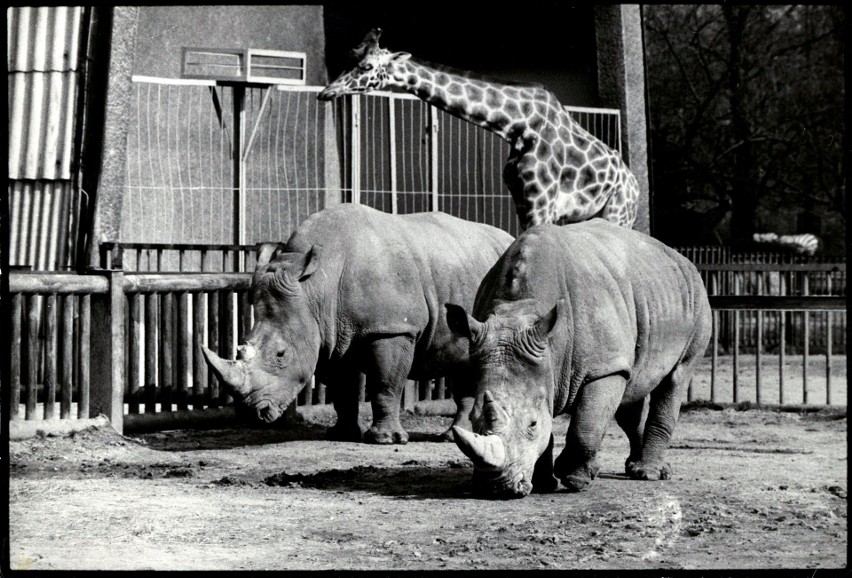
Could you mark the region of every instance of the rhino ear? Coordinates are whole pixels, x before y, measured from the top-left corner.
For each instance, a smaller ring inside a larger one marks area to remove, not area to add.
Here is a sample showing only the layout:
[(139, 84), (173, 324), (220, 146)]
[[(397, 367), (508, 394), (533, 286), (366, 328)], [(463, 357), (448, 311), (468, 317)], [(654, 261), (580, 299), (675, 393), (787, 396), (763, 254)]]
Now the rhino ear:
[(268, 264), (276, 252), (284, 246), (280, 243), (259, 243), (256, 247), (256, 266), (259, 267)]
[(482, 324), (467, 313), (463, 307), (449, 303), (448, 302), (445, 306), (447, 313), (447, 323), (451, 331), (455, 334), (473, 340), (479, 335), (482, 329)]
[(313, 245), (305, 255), (304, 260), (304, 265), (302, 271), (298, 276), (299, 281), (303, 281), (312, 275), (318, 268), (321, 249), (319, 245)]
[(538, 319), (530, 331), (537, 339), (543, 341), (547, 339), (556, 326), (561, 313), (559, 308), (564, 307), (564, 300), (560, 299), (554, 307), (547, 313)]

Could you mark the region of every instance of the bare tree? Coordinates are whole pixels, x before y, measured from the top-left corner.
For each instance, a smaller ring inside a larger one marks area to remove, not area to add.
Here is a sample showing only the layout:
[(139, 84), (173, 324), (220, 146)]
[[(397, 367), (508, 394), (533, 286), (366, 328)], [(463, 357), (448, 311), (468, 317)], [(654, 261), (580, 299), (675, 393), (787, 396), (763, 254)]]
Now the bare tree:
[(730, 225), (729, 240), (734, 247), (746, 246), (759, 224), (764, 228), (780, 227), (783, 215), (825, 215), (845, 232), (845, 193), (842, 170), (843, 100), (843, 8), (836, 6), (723, 5), (651, 5), (644, 8), (654, 176), (655, 228), (666, 241), (687, 242), (676, 235), (677, 217), (687, 211), (705, 218), (714, 228), (729, 209)]

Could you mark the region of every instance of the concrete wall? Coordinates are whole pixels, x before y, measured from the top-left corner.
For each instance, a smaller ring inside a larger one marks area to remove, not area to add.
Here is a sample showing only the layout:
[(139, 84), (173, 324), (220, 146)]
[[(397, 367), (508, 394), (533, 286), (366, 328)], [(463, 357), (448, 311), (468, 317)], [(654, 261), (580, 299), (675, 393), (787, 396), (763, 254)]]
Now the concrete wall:
[(139, 10), (136, 57), (134, 71), (136, 75), (179, 78), (182, 47), (231, 48), (253, 48), (305, 52), (307, 56), (307, 85), (319, 85), (327, 83), (325, 60), (325, 42), (322, 6), (291, 6), (198, 5), (194, 6), (142, 6)]

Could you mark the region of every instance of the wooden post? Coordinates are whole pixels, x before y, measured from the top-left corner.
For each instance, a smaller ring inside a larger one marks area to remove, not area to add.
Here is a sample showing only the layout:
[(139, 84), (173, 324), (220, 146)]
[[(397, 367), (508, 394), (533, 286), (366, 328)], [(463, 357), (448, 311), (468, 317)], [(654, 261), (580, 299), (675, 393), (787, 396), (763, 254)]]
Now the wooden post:
[(12, 326), (10, 370), (10, 383), (11, 391), (9, 400), (10, 408), (10, 419), (15, 419), (19, 417), (20, 394), (21, 378), (21, 365), (22, 351), (21, 347), (22, 339), (22, 308), (23, 296), (19, 293), (13, 295), (11, 299), (12, 309)]
[(38, 314), (41, 307), (40, 302), (42, 298), (37, 295), (31, 295), (27, 301), (28, 315), (27, 340), (27, 356), (28, 366), (26, 390), (25, 420), (35, 419), (35, 415), (37, 403), (38, 377), (39, 361), (39, 343), (38, 334), (40, 318)]
[[(806, 309), (803, 313), (803, 360), (802, 369), (803, 382), (802, 387), (803, 394), (802, 401), (803, 405), (808, 405), (808, 395), (807, 382), (809, 350), (809, 313)], [(806, 297), (809, 293), (809, 277), (807, 272), (803, 272), (802, 276), (803, 280), (802, 289), (802, 295)]]
[(189, 293), (180, 291), (177, 298), (178, 310), (178, 362), (176, 390), (176, 400), (178, 410), (188, 410), (188, 390), (192, 381), (192, 358), (191, 323), (189, 308)]
[[(831, 405), (831, 376), (832, 354), (832, 311), (826, 311), (826, 368), (825, 372), (826, 380), (826, 405)], [(826, 290), (827, 295), (832, 295), (832, 277), (830, 272), (826, 274)]]
[(158, 381), (158, 361), (159, 357), (158, 346), (158, 327), (159, 323), (158, 304), (158, 295), (154, 293), (146, 295), (145, 330), (145, 377), (144, 388), (145, 412), (156, 412), (156, 397)]
[(201, 292), (193, 293), (193, 332), (195, 344), (193, 344), (194, 362), (194, 366), (192, 388), (192, 399), (193, 409), (198, 409), (203, 407), (204, 397), (204, 392), (207, 386), (207, 366), (203, 358), (201, 351), (201, 345), (204, 341), (205, 329), (205, 314), (207, 309), (206, 300), (206, 295)]
[(142, 313), (143, 296), (139, 294), (134, 294), (129, 296), (130, 305), (129, 310), (129, 357), (128, 363), (129, 371), (129, 390), (128, 400), (129, 406), (128, 413), (133, 414), (139, 414), (139, 393), (143, 390), (142, 383), (141, 367), (142, 351), (142, 328), (143, 324)]
[(91, 314), (94, 318), (90, 333), (90, 351), (99, 353), (92, 356), (90, 364), (91, 376), (90, 413), (95, 415), (102, 413), (109, 419), (113, 427), (119, 434), (123, 433), (123, 403), (125, 368), (124, 320), (123, 315), (124, 294), (122, 270), (103, 272), (110, 284), (107, 294), (97, 294), (92, 297)]
[[(761, 357), (763, 341), (763, 312), (758, 309), (756, 316), (757, 316), (756, 339), (756, 356), (755, 360), (756, 366), (756, 379), (755, 384), (756, 390), (755, 397), (757, 406), (761, 404)], [(763, 295), (763, 272), (757, 272), (757, 295)]]
[(174, 340), (175, 333), (174, 310), (174, 295), (170, 291), (161, 296), (161, 313), (160, 317), (161, 329), (160, 345), (162, 354), (160, 368), (160, 385), (158, 397), (160, 401), (161, 411), (171, 411), (174, 391), (174, 363), (175, 359)]
[(56, 367), (57, 333), (56, 329), (57, 321), (57, 298), (56, 294), (49, 294), (46, 299), (46, 313), (47, 317), (46, 324), (45, 354), (44, 385), (44, 419), (52, 419), (55, 413), (56, 388), (57, 382)]
[(63, 307), (62, 352), (61, 392), (60, 413), (60, 419), (69, 419), (71, 412), (73, 389), (73, 356), (74, 334), (74, 307), (75, 295), (64, 295), (63, 302)]
[(78, 349), (81, 352), (79, 356), (79, 386), (78, 419), (88, 419), (90, 415), (90, 356), (84, 350), (88, 350), (91, 339), (91, 299), (90, 295), (86, 294), (80, 296), (79, 305), (79, 326)]

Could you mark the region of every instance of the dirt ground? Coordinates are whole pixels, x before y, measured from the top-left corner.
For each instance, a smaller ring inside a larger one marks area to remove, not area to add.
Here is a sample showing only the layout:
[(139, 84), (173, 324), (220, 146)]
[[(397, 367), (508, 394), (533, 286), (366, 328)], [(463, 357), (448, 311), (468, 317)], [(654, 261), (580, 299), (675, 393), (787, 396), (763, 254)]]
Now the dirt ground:
[[(405, 447), (324, 442), (325, 417), (287, 430), (243, 427), (202, 431), (172, 431), (121, 438), (110, 429), (93, 429), (65, 437), (42, 437), (10, 443), (10, 564), (16, 569), (380, 569), (628, 569), (839, 568), (847, 566), (847, 423), (845, 410), (807, 414), (758, 411), (695, 409), (683, 413), (668, 458), (674, 470), (673, 479), (661, 482), (630, 481), (622, 476), (627, 441), (614, 424), (609, 428), (600, 457), (602, 473), (582, 494), (561, 492), (509, 501), (479, 500), (471, 494), (471, 464), (453, 444), (437, 443), (437, 435), (447, 427), (450, 418), (406, 415), (403, 421), (412, 438)], [(557, 451), (561, 450), (568, 421), (556, 421)]]

